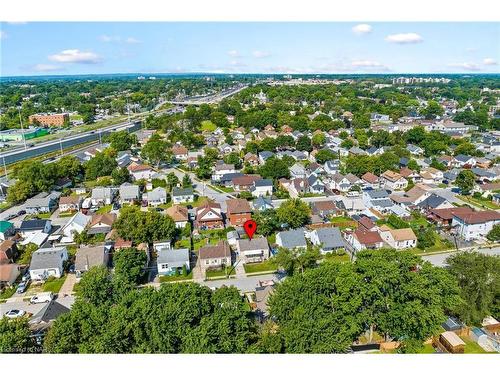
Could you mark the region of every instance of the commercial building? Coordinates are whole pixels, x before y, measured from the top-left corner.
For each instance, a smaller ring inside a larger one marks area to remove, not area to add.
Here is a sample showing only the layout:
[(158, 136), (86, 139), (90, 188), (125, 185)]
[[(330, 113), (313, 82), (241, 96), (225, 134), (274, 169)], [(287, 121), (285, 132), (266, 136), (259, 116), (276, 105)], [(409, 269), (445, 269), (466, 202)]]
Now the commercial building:
[(37, 124), (45, 126), (63, 126), (69, 122), (69, 113), (43, 113), (39, 114), (29, 115), (29, 124)]

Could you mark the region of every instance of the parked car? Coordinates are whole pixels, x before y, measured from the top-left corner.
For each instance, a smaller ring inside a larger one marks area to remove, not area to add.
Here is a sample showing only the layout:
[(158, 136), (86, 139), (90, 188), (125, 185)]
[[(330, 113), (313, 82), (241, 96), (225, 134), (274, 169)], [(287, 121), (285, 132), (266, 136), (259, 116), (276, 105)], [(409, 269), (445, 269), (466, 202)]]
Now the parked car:
[(20, 283), (17, 288), (16, 291), (17, 294), (21, 294), (25, 292), (28, 286), (29, 282), (30, 281), (24, 281)]
[(28, 268), (25, 273), (22, 277), (22, 281), (25, 282), (27, 282), (32, 279), (31, 278)]
[(23, 317), (26, 313), (24, 310), (14, 309), (7, 311), (4, 315), (5, 317), (10, 318), (10, 319)]
[(49, 302), (54, 298), (54, 294), (51, 292), (45, 292), (43, 293), (39, 293), (32, 297), (31, 296), (30, 302), (31, 304), (44, 303)]
[(5, 219), (6, 221), (11, 220), (17, 217), (17, 214), (12, 214), (8, 215)]
[(26, 214), (26, 210), (20, 210), (17, 214), (18, 216)]

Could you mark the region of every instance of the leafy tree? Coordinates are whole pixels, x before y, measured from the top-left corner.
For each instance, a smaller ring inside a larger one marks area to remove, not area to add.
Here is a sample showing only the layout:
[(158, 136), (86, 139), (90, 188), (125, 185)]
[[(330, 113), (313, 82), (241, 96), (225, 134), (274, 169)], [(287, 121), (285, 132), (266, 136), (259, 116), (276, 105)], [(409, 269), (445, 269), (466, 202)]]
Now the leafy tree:
[(469, 170), (462, 170), (457, 176), (455, 183), (460, 189), (463, 195), (469, 195), (473, 189), (475, 184), (475, 176), (473, 172)]
[(493, 227), (487, 235), (487, 238), (489, 241), (498, 242), (500, 241), (500, 224), (497, 224), (493, 226)]
[(182, 181), (182, 186), (183, 188), (187, 188), (192, 187), (192, 183), (191, 179), (188, 174), (184, 174)]
[(422, 115), (424, 115), (426, 119), (433, 119), (439, 116), (443, 115), (444, 111), (443, 107), (440, 104), (433, 100), (429, 100), (426, 107), (421, 111)]
[(326, 141), (326, 138), (324, 134), (322, 133), (317, 133), (312, 136), (312, 143), (313, 147), (318, 148), (319, 148), (325, 145)]
[(167, 143), (161, 139), (161, 137), (155, 132), (148, 141), (142, 148), (141, 152), (141, 156), (152, 164), (159, 166), (162, 162), (166, 162), (170, 161), (172, 157), (172, 153), (169, 149)]
[(67, 177), (74, 181), (79, 176), (83, 173), (83, 166), (75, 156), (71, 155), (65, 155), (56, 162), (57, 168), (57, 172), (59, 177)]
[(264, 165), (261, 166), (258, 170), (260, 175), (264, 178), (272, 179), (289, 178), (290, 174), (289, 169), (287, 165), (284, 161), (280, 159), (275, 157), (270, 157), (272, 158), (267, 159)]
[(171, 217), (160, 213), (156, 211), (142, 211), (136, 206), (126, 206), (121, 209), (120, 215), (114, 224), (114, 227), (117, 231), (120, 237), (128, 240), (132, 240), (137, 243), (141, 243), (144, 242), (149, 243), (160, 240), (168, 239), (172, 238), (175, 231), (175, 225)]
[(230, 153), (224, 157), (224, 162), (228, 164), (234, 164), (234, 165), (236, 169), (240, 169), (242, 166), (242, 161), (237, 152), (232, 152)]
[(270, 314), (275, 318), (277, 325), (276, 332), (272, 335), (278, 335), (281, 340), (273, 339), (283, 343), (283, 351), (289, 353), (342, 353), (347, 351), (352, 343), (362, 331), (362, 321), (359, 313), (362, 307), (361, 289), (362, 279), (352, 271), (349, 265), (325, 264), (318, 268), (290, 277), (276, 287), (275, 292), (269, 297)]
[(358, 113), (357, 113), (353, 116), (352, 125), (353, 127), (357, 129), (369, 128), (370, 126), (370, 118), (368, 114)]
[(134, 248), (129, 248), (127, 249), (123, 249), (116, 253), (113, 258), (115, 269), (115, 273), (114, 277), (118, 279), (126, 285), (135, 285), (140, 283), (144, 276), (145, 272), (144, 268), (147, 261), (147, 257), (145, 251), (140, 251)]
[(348, 137), (341, 142), (341, 147), (347, 149), (349, 149), (353, 147), (354, 145), (354, 141)]
[(485, 155), (481, 151), (477, 150), (476, 146), (469, 142), (462, 142), (455, 148), (454, 153), (455, 156), (461, 154), (472, 156), (478, 156), (480, 157)]
[(315, 156), (316, 161), (320, 164), (323, 164), (327, 162), (327, 161), (334, 160), (338, 158), (338, 155), (334, 152), (328, 149), (322, 149), (317, 152)]
[(36, 251), (38, 250), (38, 246), (33, 243), (29, 243), (23, 247), (21, 251), (21, 255), (17, 261), (20, 264), (28, 264), (28, 266), (31, 262), (32, 254)]
[(96, 180), (98, 177), (111, 175), (113, 171), (117, 166), (117, 162), (114, 158), (103, 153), (98, 152), (94, 157), (89, 160), (84, 164), (85, 172), (85, 176), (86, 180)]
[(179, 184), (179, 179), (174, 172), (170, 172), (166, 177), (168, 190), (170, 190), (170, 191)]
[(108, 302), (112, 298), (113, 288), (110, 272), (105, 266), (96, 266), (91, 268), (84, 273), (78, 284), (78, 298), (80, 298), (87, 303), (95, 305), (100, 305)]
[(432, 227), (427, 227), (429, 228), (421, 228), (417, 233), (417, 247), (420, 249), (424, 249), (432, 247), (436, 243), (438, 235)]
[(252, 216), (255, 221), (256, 221), (257, 225), (257, 233), (261, 235), (266, 237), (271, 235), (279, 229), (279, 225), (276, 212), (274, 209), (269, 209), (262, 211), (256, 211)]
[(112, 171), (111, 176), (115, 185), (120, 185), (126, 182), (130, 182), (131, 180), (131, 176), (127, 168), (126, 167), (122, 167), (120, 168), (116, 168)]
[(122, 131), (114, 132), (109, 135), (109, 140), (111, 147), (117, 151), (124, 151), (130, 149), (132, 145), (137, 144), (137, 138), (134, 134), (130, 134), (128, 131), (124, 130)]
[(296, 149), (299, 151), (304, 151), (311, 152), (313, 148), (312, 145), (311, 139), (309, 137), (305, 136), (302, 136), (298, 138), (296, 144)]
[(277, 217), (280, 223), (285, 223), (291, 228), (298, 228), (308, 223), (310, 218), (310, 209), (308, 205), (304, 202), (298, 198), (293, 199), (289, 199), (281, 204), (279, 208), (276, 211)]
[(457, 279), (462, 300), (455, 310), (459, 317), (466, 323), (471, 325), (480, 324), (484, 318), (489, 315), (497, 316), (500, 312), (500, 257), (487, 255), (475, 252), (459, 252), (447, 258), (448, 271)]
[(0, 353), (28, 353), (30, 349), (34, 347), (35, 343), (31, 337), (31, 332), (29, 326), (28, 319), (24, 318), (10, 319), (4, 316), (0, 321)]

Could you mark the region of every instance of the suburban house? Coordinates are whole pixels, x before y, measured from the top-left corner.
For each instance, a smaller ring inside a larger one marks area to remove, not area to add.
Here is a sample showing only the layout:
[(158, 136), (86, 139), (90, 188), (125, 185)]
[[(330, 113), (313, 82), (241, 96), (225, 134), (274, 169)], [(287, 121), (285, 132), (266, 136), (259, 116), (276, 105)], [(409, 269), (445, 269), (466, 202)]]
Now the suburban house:
[(167, 200), (167, 194), (166, 190), (162, 187), (156, 187), (156, 188), (146, 194), (146, 198), (148, 205), (153, 206), (159, 206), (157, 205), (165, 204)]
[(430, 210), (433, 209), (438, 209), (453, 208), (454, 206), (448, 200), (443, 197), (440, 196), (433, 193), (424, 200), (417, 205), (419, 209), (420, 209), (425, 212)]
[(291, 230), (276, 233), (276, 243), (278, 246), (290, 249), (301, 248), (305, 249), (307, 246), (304, 229), (300, 228), (299, 229)]
[(52, 228), (50, 220), (34, 219), (30, 220), (26, 220), (22, 222), (19, 231), (22, 234), (23, 238), (28, 238), (38, 233), (43, 233), (48, 234)]
[(365, 172), (367, 173), (363, 174), (361, 178), (363, 182), (362, 183), (364, 187), (369, 187), (373, 189), (378, 189), (380, 185), (379, 178), (379, 177), (374, 174), (370, 172)]
[(380, 226), (380, 234), (383, 240), (390, 246), (398, 250), (416, 247), (417, 243), (417, 238), (415, 234), (411, 228), (392, 229), (385, 225)]
[(309, 193), (316, 194), (323, 194), (325, 190), (325, 185), (316, 175), (312, 174), (307, 178), (308, 191)]
[(143, 179), (146, 180), (150, 180), (152, 175), (155, 174), (153, 170), (150, 166), (133, 162), (127, 168), (131, 175), (133, 176), (134, 180), (139, 180)]
[(180, 188), (174, 187), (172, 190), (172, 201), (174, 204), (185, 203), (194, 201), (194, 193), (192, 188)]
[(176, 273), (180, 274), (185, 267), (186, 272), (190, 270), (190, 264), (189, 249), (185, 248), (180, 249), (162, 249), (157, 251), (157, 269), (159, 275), (175, 275)]
[(119, 200), (120, 204), (133, 204), (140, 201), (140, 187), (137, 185), (132, 184), (128, 183), (122, 183), (124, 184), (120, 185), (119, 192)]
[(112, 230), (112, 226), (116, 219), (116, 214), (112, 213), (106, 213), (102, 214), (98, 214), (92, 215), (91, 219), (87, 227), (87, 234), (99, 234), (104, 233), (104, 234), (108, 233)]
[(17, 246), (15, 242), (11, 240), (5, 240), (0, 243), (0, 264), (10, 263), (14, 262), (14, 260), (17, 254)]
[(290, 177), (293, 179), (294, 178), (305, 178), (306, 176), (306, 171), (305, 167), (302, 164), (296, 163), (289, 168), (290, 173)]
[(53, 193), (42, 192), (29, 199), (25, 201), (25, 209), (27, 214), (49, 213), (56, 209), (57, 205), (57, 201), (61, 193), (51, 192)]
[(82, 247), (77, 250), (75, 260), (75, 269), (76, 277), (80, 278), (84, 272), (88, 271), (91, 267), (98, 266), (105, 266), (107, 267), (109, 259), (109, 254), (105, 246), (101, 245), (102, 246), (88, 247)]
[(258, 198), (253, 201), (253, 206), (254, 210), (261, 211), (274, 208), (274, 205), (272, 204), (272, 200), (268, 197), (259, 196)]
[(20, 274), (22, 269), (20, 265), (13, 263), (8, 264), (0, 264), (0, 289), (13, 286)]
[(248, 191), (254, 186), (254, 182), (255, 182), (262, 179), (261, 176), (257, 175), (244, 175), (242, 176), (237, 176), (232, 179), (232, 183), (233, 187), (236, 191)]
[(83, 198), (80, 196), (64, 196), (59, 198), (59, 212), (62, 213), (74, 212), (79, 211)]
[(0, 238), (1, 240), (5, 240), (11, 236), (14, 235), (15, 231), (14, 225), (11, 222), (7, 221), (0, 221)]
[(395, 190), (401, 190), (405, 189), (408, 185), (408, 181), (404, 178), (398, 173), (388, 170), (387, 169), (380, 177), (380, 184), (386, 189), (388, 189), (392, 191)]
[(317, 215), (323, 218), (325, 218), (334, 215), (338, 212), (338, 209), (333, 200), (328, 200), (330, 201), (317, 201), (311, 202), (310, 206), (312, 211), (312, 214)]
[(315, 230), (311, 232), (309, 238), (312, 243), (313, 244), (320, 247), (320, 250), (322, 254), (333, 252), (344, 249), (346, 245), (339, 228), (333, 227), (328, 228), (320, 228)]
[(188, 150), (186, 147), (177, 144), (172, 147), (172, 153), (176, 160), (183, 161), (187, 160), (188, 156)]
[(392, 194), (390, 196), (391, 200), (397, 204), (401, 206), (415, 206), (419, 204), (419, 203), (423, 201), (431, 195), (429, 192), (416, 185), (402, 195)]
[(231, 266), (231, 252), (230, 247), (227, 241), (223, 240), (216, 245), (212, 246), (207, 245), (199, 249), (199, 259), (200, 267), (203, 274), (208, 270), (213, 269), (219, 269), (225, 266)]
[(412, 144), (408, 144), (406, 148), (410, 153), (411, 155), (415, 156), (419, 156), (423, 154), (424, 152), (424, 150), (420, 147)]
[(261, 164), (264, 164), (267, 160), (276, 155), (272, 152), (268, 151), (262, 151), (261, 153), (260, 151), (258, 157), (260, 165)]
[(347, 192), (351, 188), (351, 184), (349, 180), (343, 175), (339, 173), (336, 173), (330, 177), (329, 181), (329, 185), (330, 189), (335, 190), (337, 190), (343, 192)]
[(271, 196), (273, 191), (273, 181), (270, 179), (259, 179), (255, 181), (254, 181), (253, 185), (250, 189), (251, 194), (256, 197), (263, 196)]
[(455, 156), (453, 162), (452, 162), (455, 167), (460, 167), (462, 168), (466, 166), (470, 167), (474, 167), (476, 164), (476, 160), (474, 157), (462, 154), (458, 154), (460, 155)]
[(325, 162), (324, 167), (324, 171), (328, 174), (334, 174), (339, 172), (340, 168), (340, 163), (338, 159), (334, 160), (333, 160)]
[(247, 200), (243, 199), (231, 199), (226, 201), (227, 209), (227, 217), (231, 225), (236, 226), (242, 226), (246, 221), (251, 219), (252, 210)]
[(378, 249), (384, 247), (384, 242), (381, 237), (379, 233), (375, 231), (367, 231), (361, 228), (359, 228), (354, 231), (346, 234), (346, 238), (356, 251), (360, 251), (366, 249)]
[(452, 225), (454, 232), (467, 241), (472, 240), (476, 240), (484, 238), (491, 230), (495, 224), (500, 224), (500, 212), (489, 210), (485, 211), (474, 211), (470, 213), (457, 212), (453, 213)]
[(66, 243), (70, 243), (74, 241), (74, 234), (77, 233), (79, 234), (83, 232), (91, 219), (91, 216), (87, 216), (80, 212), (78, 212), (61, 228), (62, 235), (61, 242)]
[(206, 203), (196, 208), (195, 228), (203, 230), (208, 229), (224, 229), (224, 220), (221, 212), (221, 208), (220, 204), (213, 202), (206, 201)]
[(91, 201), (93, 206), (108, 205), (112, 203), (116, 194), (117, 190), (110, 187), (97, 187), (93, 189), (92, 190)]
[(64, 270), (64, 264), (68, 259), (68, 253), (66, 247), (58, 247), (56, 248), (42, 248), (35, 251), (32, 255), (29, 271), (32, 280), (39, 281), (43, 281), (52, 276), (59, 279), (63, 274)]
[(247, 239), (240, 239), (236, 241), (236, 248), (240, 256), (240, 259), (245, 263), (250, 263), (261, 262), (269, 258), (270, 254), (269, 245), (266, 237), (257, 237), (259, 238)]
[(434, 223), (439, 227), (450, 227), (452, 224), (453, 217), (455, 213), (460, 213), (465, 215), (473, 213), (474, 211), (473, 209), (467, 206), (457, 207), (441, 209), (431, 209), (427, 215), (427, 219)]
[(184, 228), (187, 224), (189, 220), (189, 213), (187, 207), (180, 205), (173, 205), (166, 210), (166, 214), (171, 217), (174, 221), (176, 227), (179, 228)]
[(236, 173), (236, 170), (234, 164), (226, 164), (222, 163), (220, 164), (216, 164), (214, 168), (214, 171), (212, 175), (212, 180), (215, 181), (220, 181), (221, 177), (226, 174), (235, 173)]

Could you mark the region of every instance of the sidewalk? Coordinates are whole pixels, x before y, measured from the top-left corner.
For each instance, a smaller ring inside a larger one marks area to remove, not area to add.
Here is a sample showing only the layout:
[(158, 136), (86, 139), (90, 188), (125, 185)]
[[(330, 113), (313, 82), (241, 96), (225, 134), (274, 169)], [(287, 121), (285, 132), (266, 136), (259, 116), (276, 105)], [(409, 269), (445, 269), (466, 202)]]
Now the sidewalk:
[(67, 276), (58, 294), (61, 296), (69, 295), (73, 294), (73, 290), (74, 286), (76, 283), (76, 275), (74, 274), (67, 274)]

